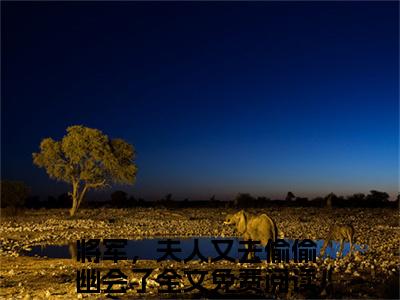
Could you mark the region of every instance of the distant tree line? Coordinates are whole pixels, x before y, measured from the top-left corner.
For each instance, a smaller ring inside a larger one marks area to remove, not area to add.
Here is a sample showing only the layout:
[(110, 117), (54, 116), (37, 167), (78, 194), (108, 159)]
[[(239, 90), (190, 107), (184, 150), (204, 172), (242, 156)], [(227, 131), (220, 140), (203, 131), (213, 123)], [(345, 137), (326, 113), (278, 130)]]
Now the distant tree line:
[[(108, 207), (113, 208), (154, 207), (179, 208), (186, 207), (215, 207), (238, 208), (256, 208), (279, 207), (317, 207), (321, 208), (348, 207), (388, 207), (399, 208), (400, 194), (397, 197), (396, 201), (389, 201), (389, 196), (387, 193), (373, 190), (368, 194), (357, 193), (347, 197), (337, 196), (332, 193), (324, 197), (318, 197), (311, 199), (295, 196), (292, 192), (288, 192), (285, 200), (275, 200), (265, 197), (255, 197), (248, 193), (239, 193), (232, 201), (224, 201), (216, 199), (214, 195), (207, 200), (193, 200), (185, 199), (181, 201), (174, 200), (173, 195), (168, 194), (158, 201), (146, 201), (141, 198), (137, 198), (130, 196), (124, 191), (117, 190), (112, 192), (108, 201), (87, 201), (82, 206), (88, 208)], [(45, 199), (35, 196), (29, 195), (29, 189), (23, 182), (13, 181), (1, 181), (1, 208), (9, 207), (13, 209), (22, 208), (36, 209), (43, 208), (70, 208), (73, 200), (70, 193), (63, 193), (57, 197), (49, 196)]]
[(285, 200), (274, 200), (264, 197), (254, 197), (247, 193), (239, 193), (236, 197), (232, 204), (233, 207), (243, 208), (250, 207), (258, 208), (275, 206), (280, 207), (317, 207), (321, 208), (346, 207), (399, 207), (399, 200), (400, 196), (397, 197), (396, 201), (389, 201), (389, 195), (385, 192), (373, 190), (367, 195), (361, 193), (357, 193), (347, 197), (341, 196), (337, 196), (332, 193), (324, 197), (317, 197), (310, 199), (306, 197), (296, 197), (292, 192), (288, 192)]

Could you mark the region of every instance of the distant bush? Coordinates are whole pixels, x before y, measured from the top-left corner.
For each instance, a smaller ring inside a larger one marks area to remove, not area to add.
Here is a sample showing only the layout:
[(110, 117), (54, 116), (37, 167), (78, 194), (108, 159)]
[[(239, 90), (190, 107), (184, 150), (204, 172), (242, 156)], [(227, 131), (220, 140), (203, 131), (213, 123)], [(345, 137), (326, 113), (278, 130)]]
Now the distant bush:
[(42, 201), (41, 201), (39, 196), (29, 196), (28, 198), (27, 196), (25, 203), (25, 207), (31, 209), (38, 209), (42, 207), (43, 207), (43, 205)]
[(248, 193), (239, 193), (234, 200), (234, 206), (237, 208), (241, 208), (254, 206), (253, 205), (255, 201), (255, 198)]
[(28, 197), (29, 191), (28, 187), (22, 182), (16, 181), (1, 181), (1, 208), (8, 208), (14, 211), (24, 206), (26, 198)]
[(118, 207), (123, 208), (128, 208), (135, 207), (139, 205), (139, 201), (134, 198), (136, 197), (130, 196), (129, 198), (127, 193), (123, 191), (117, 190), (111, 194), (111, 200), (108, 206), (118, 208)]
[(118, 190), (118, 191), (113, 192), (111, 195), (111, 206), (114, 207), (125, 207), (127, 204), (128, 196), (126, 192)]

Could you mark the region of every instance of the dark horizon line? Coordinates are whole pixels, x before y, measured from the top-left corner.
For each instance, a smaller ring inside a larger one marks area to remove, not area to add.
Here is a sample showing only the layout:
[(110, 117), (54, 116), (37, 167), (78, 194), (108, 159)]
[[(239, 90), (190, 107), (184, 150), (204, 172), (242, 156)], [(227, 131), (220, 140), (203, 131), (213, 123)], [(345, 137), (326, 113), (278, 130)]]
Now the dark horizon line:
[[(192, 201), (212, 201), (212, 195), (206, 199), (203, 197), (198, 197), (194, 198), (190, 197), (180, 197), (174, 198), (172, 193), (165, 194), (163, 197), (144, 197), (130, 194), (126, 192), (127, 198), (132, 198), (136, 200), (142, 200), (152, 202), (162, 201), (166, 201), (165, 197), (169, 194), (172, 196), (170, 200), (175, 202)], [(338, 198), (342, 198), (346, 200), (348, 198), (358, 194), (362, 194), (366, 197), (371, 194), (371, 191), (375, 191), (388, 194), (389, 196), (388, 201), (393, 202), (397, 201), (397, 198), (400, 194), (399, 192), (393, 199), (388, 192), (377, 190), (371, 190), (367, 193), (358, 192), (349, 194), (343, 194), (329, 193), (326, 195), (320, 195), (311, 197), (303, 196), (295, 196), (292, 201), (294, 201), (297, 199), (305, 199), (309, 201), (320, 198), (325, 199), (331, 194)], [(242, 193), (238, 192), (236, 196), (230, 197), (225, 197), (221, 198), (215, 197), (214, 200), (215, 201), (227, 202), (234, 201), (237, 195), (241, 194), (245, 195), (249, 195), (257, 200), (263, 200), (265, 199), (271, 201), (286, 201), (286, 199), (282, 198), (262, 196), (254, 196), (250, 193)], [(90, 194), (85, 197), (86, 201), (95, 202), (101, 202), (110, 201), (112, 192), (120, 191), (124, 192), (123, 190), (115, 190), (107, 194), (107, 193), (99, 191), (94, 191), (98, 193), (102, 193), (102, 196)], [(56, 199), (61, 196), (68, 194), (68, 192), (64, 192), (56, 195), (52, 194), (44, 195), (35, 194), (29, 195), (28, 198), (37, 198), (46, 200), (51, 197)]]

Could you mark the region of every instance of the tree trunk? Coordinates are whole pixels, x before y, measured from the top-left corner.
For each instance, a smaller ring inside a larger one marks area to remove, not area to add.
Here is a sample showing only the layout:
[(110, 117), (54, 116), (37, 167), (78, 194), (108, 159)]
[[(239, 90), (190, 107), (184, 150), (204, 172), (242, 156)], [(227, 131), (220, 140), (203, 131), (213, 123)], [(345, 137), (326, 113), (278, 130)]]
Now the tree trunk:
[(73, 200), (72, 198), (73, 202), (72, 207), (70, 210), (70, 215), (72, 218), (75, 214), (78, 208), (78, 200), (76, 196), (75, 198), (73, 194)]
[(77, 182), (73, 182), (73, 186), (72, 199), (73, 203), (72, 204), (72, 208), (70, 210), (70, 215), (72, 218), (75, 214), (77, 210), (79, 205), (78, 199), (78, 189), (79, 187)]
[(71, 209), (70, 210), (70, 216), (73, 217), (78, 209), (88, 188), (88, 185), (85, 185), (81, 191), (79, 193), (79, 185), (77, 184), (73, 184), (73, 191), (72, 196), (73, 204)]
[(78, 198), (77, 207), (78, 209), (80, 205), (86, 192), (88, 188), (88, 187), (86, 184), (80, 193), (80, 194)]
[(73, 202), (72, 207), (70, 210), (70, 216), (73, 217), (78, 209), (83, 199), (85, 194), (89, 189), (94, 188), (102, 187), (106, 186), (105, 180), (102, 181), (97, 183), (90, 183), (92, 184), (86, 183), (85, 182), (83, 187), (80, 192), (80, 190), (79, 181), (73, 180), (72, 183), (73, 187), (72, 198)]

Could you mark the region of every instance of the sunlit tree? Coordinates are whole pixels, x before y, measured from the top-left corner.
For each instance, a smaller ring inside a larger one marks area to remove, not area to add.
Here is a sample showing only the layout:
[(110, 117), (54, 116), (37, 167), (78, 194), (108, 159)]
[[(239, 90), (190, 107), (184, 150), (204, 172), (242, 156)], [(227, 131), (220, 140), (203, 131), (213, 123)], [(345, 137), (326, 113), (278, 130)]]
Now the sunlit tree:
[(33, 161), (35, 165), (45, 169), (50, 178), (69, 183), (72, 187), (71, 198), (72, 196), (72, 207), (69, 215), (74, 216), (80, 205), (87, 191), (91, 189), (98, 189), (106, 187), (113, 183), (126, 184), (132, 185), (136, 179), (137, 168), (134, 163), (135, 153), (133, 146), (121, 139), (110, 139), (99, 130), (78, 125), (67, 127), (67, 133), (60, 141), (56, 141), (51, 138), (47, 138), (43, 139), (40, 145), (40, 152), (33, 154)]

